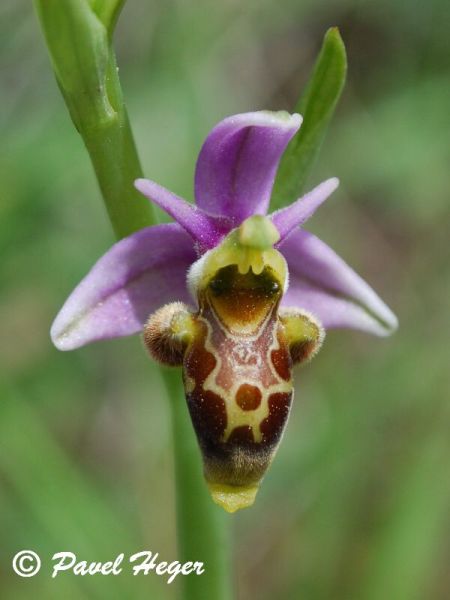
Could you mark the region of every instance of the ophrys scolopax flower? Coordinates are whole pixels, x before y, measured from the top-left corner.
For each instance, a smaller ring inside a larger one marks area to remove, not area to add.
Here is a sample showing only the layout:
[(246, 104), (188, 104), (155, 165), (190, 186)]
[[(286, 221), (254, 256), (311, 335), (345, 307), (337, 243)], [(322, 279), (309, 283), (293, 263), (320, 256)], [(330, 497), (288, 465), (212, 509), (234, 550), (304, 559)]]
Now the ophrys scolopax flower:
[(327, 328), (354, 328), (378, 335), (387, 335), (397, 327), (396, 317), (377, 295), (328, 245), (300, 227), (338, 186), (337, 178), (327, 180), (291, 205), (267, 216), (271, 192), (281, 154), (301, 124), (300, 114), (257, 112), (231, 116), (217, 125), (208, 136), (198, 158), (195, 176), (195, 206), (155, 183), (144, 179), (136, 180), (137, 189), (172, 216), (176, 223), (158, 225), (141, 230), (114, 245), (96, 264), (65, 303), (52, 326), (51, 336), (58, 349), (70, 350), (91, 342), (144, 331), (144, 339), (153, 357), (164, 364), (183, 367), (183, 378), (187, 402), (203, 457), (205, 477), (214, 500), (230, 511), (250, 505), (278, 446), (286, 424), (293, 396), (292, 367), (317, 353)]

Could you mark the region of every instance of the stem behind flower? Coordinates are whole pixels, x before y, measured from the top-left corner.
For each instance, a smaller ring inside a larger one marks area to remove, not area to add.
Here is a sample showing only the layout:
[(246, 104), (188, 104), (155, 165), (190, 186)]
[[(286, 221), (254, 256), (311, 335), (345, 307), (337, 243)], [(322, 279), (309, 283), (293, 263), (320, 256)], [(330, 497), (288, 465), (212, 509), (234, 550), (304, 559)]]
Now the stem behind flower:
[(98, 15), (87, 0), (33, 0), (43, 31), (57, 81), (72, 119), (88, 150), (111, 222), (117, 237), (121, 238), (155, 222), (152, 206), (133, 188), (133, 181), (143, 175), (141, 169), (122, 94), (115, 56), (111, 43), (112, 25), (120, 7), (120, 2), (108, 3), (116, 9), (101, 12), (101, 2), (95, 3)]
[(167, 367), (162, 372), (171, 402), (176, 481), (177, 482), (176, 493), (179, 550), (181, 562), (200, 560), (205, 563), (205, 573), (200, 576), (193, 574), (183, 578), (182, 583), (184, 591), (183, 598), (187, 600), (198, 600), (204, 598), (214, 598), (214, 600), (226, 600), (232, 597), (229, 573), (231, 569), (228, 549), (230, 545), (228, 523), (232, 518), (212, 502), (201, 471), (201, 457), (197, 446), (193, 429), (189, 421), (188, 410), (183, 398), (184, 394), (179, 371)]
[[(123, 98), (111, 40), (113, 24), (123, 2), (119, 0), (110, 2), (79, 0), (35, 0), (35, 5), (43, 30), (57, 80), (73, 121), (88, 150), (111, 222), (117, 237), (122, 238), (144, 227), (156, 224), (151, 204), (134, 190), (133, 181), (143, 176)], [(226, 523), (226, 515), (211, 501), (201, 474), (200, 459), (186, 407), (179, 371), (164, 372), (164, 380), (171, 404), (174, 440), (178, 537), (180, 561), (205, 562), (205, 573), (199, 576), (194, 574), (183, 578), (182, 597), (187, 600), (210, 598), (225, 600), (231, 598)]]

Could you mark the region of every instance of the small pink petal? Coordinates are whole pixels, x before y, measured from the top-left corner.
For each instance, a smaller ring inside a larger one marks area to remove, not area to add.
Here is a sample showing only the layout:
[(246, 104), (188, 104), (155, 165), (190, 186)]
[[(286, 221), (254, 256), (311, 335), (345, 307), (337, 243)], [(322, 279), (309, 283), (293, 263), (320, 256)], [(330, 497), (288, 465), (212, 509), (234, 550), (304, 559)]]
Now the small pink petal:
[(134, 183), (136, 189), (149, 199), (156, 204), (179, 223), (183, 228), (199, 245), (202, 251), (210, 249), (217, 245), (222, 237), (231, 229), (231, 225), (226, 218), (209, 215), (204, 211), (151, 180), (143, 179), (137, 179)]
[(332, 193), (339, 186), (339, 180), (336, 178), (332, 178), (323, 182), (292, 204), (271, 214), (271, 219), (280, 234), (280, 240), (277, 245), (278, 247), (282, 245), (284, 240), (294, 229), (303, 224), (313, 215), (316, 210)]

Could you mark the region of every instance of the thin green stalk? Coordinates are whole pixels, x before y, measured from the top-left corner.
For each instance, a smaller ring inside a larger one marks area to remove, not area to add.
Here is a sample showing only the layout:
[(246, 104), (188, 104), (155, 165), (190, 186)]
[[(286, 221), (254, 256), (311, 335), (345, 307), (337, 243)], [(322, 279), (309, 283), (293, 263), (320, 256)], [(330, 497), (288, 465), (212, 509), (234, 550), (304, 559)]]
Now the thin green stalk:
[[(35, 0), (35, 5), (45, 37), (57, 80), (73, 121), (88, 150), (111, 222), (117, 237), (121, 238), (141, 228), (156, 223), (150, 204), (134, 191), (133, 182), (142, 173), (123, 99), (113, 50), (111, 44), (112, 28), (124, 0)], [(202, 576), (190, 575), (183, 578), (182, 597), (186, 600), (198, 600), (209, 598), (224, 600), (231, 598), (231, 592), (226, 515), (211, 501), (201, 474), (201, 461), (187, 410), (179, 372), (175, 371), (163, 375), (171, 407), (173, 428), (176, 486), (178, 544), (181, 561), (199, 561), (205, 563), (205, 572)]]
[(137, 193), (133, 186), (133, 180), (143, 176), (128, 119), (125, 110), (121, 122), (87, 133), (84, 138), (108, 214), (115, 233), (118, 239), (125, 237), (144, 227), (154, 224), (153, 210), (150, 203)]
[(132, 182), (142, 174), (124, 102), (114, 53), (111, 40), (113, 26), (122, 2), (115, 0), (97, 0), (92, 8), (89, 0), (33, 0), (41, 24), (57, 82), (62, 93), (74, 125), (82, 137), (90, 156), (110, 219), (117, 237), (124, 237), (139, 229), (154, 223), (154, 212), (149, 202), (136, 192)]

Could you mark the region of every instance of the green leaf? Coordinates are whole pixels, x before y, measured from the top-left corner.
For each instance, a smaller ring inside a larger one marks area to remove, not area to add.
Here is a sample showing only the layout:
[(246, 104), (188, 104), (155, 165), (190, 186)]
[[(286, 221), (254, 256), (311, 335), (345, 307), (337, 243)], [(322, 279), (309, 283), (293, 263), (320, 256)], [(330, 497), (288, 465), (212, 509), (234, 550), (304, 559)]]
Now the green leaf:
[(305, 90), (294, 110), (303, 115), (303, 122), (299, 131), (289, 144), (282, 158), (278, 172), (272, 196), (272, 209), (276, 209), (289, 204), (301, 196), (305, 183), (323, 140), (328, 126), (344, 86), (346, 77), (347, 63), (345, 47), (337, 28), (331, 28), (326, 33), (323, 44), (312, 74)]

